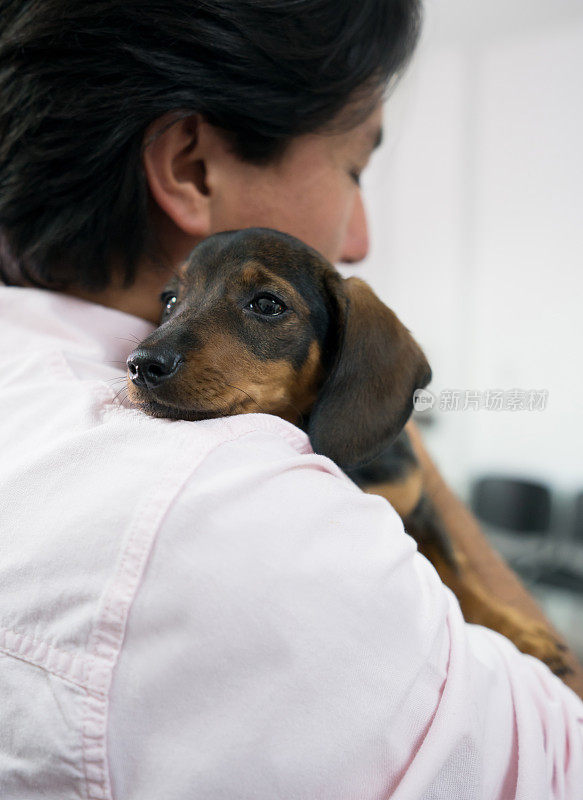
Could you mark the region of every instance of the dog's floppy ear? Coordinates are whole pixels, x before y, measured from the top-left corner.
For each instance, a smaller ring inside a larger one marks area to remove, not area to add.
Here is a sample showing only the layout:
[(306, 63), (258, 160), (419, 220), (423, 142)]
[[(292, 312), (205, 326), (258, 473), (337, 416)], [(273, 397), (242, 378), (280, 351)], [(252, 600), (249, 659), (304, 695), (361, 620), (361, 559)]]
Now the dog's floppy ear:
[(423, 353), (407, 329), (390, 309), (384, 305), (365, 282), (355, 277), (344, 279), (335, 274), (327, 276), (328, 289), (337, 308), (339, 320), (336, 358), (310, 415), (308, 432), (314, 451), (327, 456), (344, 468), (355, 467), (373, 459), (398, 435), (412, 412), (414, 391), (427, 385), (431, 378), (431, 370)]

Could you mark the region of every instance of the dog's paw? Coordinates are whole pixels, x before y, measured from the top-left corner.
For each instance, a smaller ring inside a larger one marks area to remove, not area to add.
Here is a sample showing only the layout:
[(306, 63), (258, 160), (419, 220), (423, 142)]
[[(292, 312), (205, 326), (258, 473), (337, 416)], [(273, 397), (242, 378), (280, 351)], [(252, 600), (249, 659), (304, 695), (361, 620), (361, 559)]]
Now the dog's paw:
[(547, 665), (555, 675), (562, 677), (573, 672), (565, 656), (567, 649), (564, 644), (557, 640), (545, 626), (534, 623), (517, 627), (512, 622), (508, 629), (500, 631), (515, 644), (521, 652), (534, 656)]

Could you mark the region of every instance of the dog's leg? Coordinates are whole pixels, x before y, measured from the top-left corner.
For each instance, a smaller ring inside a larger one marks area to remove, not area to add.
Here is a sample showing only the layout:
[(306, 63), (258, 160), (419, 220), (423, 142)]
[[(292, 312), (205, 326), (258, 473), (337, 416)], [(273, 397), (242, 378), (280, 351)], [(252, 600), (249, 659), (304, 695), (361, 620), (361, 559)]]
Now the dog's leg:
[(565, 647), (557, 641), (547, 627), (497, 599), (485, 587), (480, 576), (470, 568), (463, 555), (455, 549), (440, 516), (429, 499), (424, 493), (422, 473), (406, 436), (402, 435), (371, 467), (349, 473), (367, 493), (380, 495), (389, 501), (402, 518), (406, 531), (416, 540), (419, 550), (435, 567), (443, 583), (455, 593), (466, 622), (482, 625), (498, 632), (510, 639), (518, 649), (543, 661), (559, 676), (572, 672), (564, 657)]
[(455, 553), (456, 566), (454, 570), (435, 545), (430, 543), (420, 543), (419, 550), (435, 567), (443, 583), (453, 591), (457, 598), (466, 621), (484, 626), (500, 633), (512, 641), (521, 652), (534, 656), (545, 663), (558, 677), (572, 672), (564, 656), (566, 649), (564, 645), (557, 641), (545, 626), (532, 620), (517, 610), (500, 602), (487, 591), (481, 583), (479, 576), (472, 572), (459, 553)]
[(556, 675), (561, 676), (571, 672), (564, 657), (565, 647), (557, 641), (545, 626), (532, 620), (515, 609), (499, 601), (484, 588), (478, 575), (472, 572), (461, 554), (455, 551), (439, 517), (425, 494), (412, 506), (420, 478), (415, 471), (410, 471), (402, 481), (367, 487), (366, 492), (381, 495), (391, 503), (402, 517), (406, 531), (416, 540), (419, 550), (434, 566), (444, 584), (453, 591), (457, 598), (466, 621), (495, 630), (510, 639), (518, 649), (543, 661)]

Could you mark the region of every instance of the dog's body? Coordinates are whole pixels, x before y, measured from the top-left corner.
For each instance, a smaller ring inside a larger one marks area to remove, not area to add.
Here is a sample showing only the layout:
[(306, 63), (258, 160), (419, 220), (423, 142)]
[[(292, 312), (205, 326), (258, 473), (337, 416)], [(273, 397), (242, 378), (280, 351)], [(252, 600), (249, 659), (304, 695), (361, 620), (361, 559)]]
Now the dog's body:
[(344, 279), (321, 255), (293, 237), (267, 229), (249, 229), (213, 235), (196, 248), (163, 295), (165, 306), (161, 324), (128, 358), (129, 400), (153, 416), (192, 420), (258, 411), (277, 414), (307, 431), (315, 452), (331, 457), (364, 490), (385, 496), (402, 516), (406, 529), (457, 595), (468, 621), (480, 623), (504, 633), (525, 651), (539, 657), (560, 673), (563, 660), (553, 640), (542, 627), (533, 632), (532, 623), (494, 601), (487, 593), (464, 579), (464, 568), (423, 489), (421, 471), (403, 428), (412, 411), (414, 389), (425, 387), (431, 378), (430, 365), (409, 332), (363, 281), (356, 278)]

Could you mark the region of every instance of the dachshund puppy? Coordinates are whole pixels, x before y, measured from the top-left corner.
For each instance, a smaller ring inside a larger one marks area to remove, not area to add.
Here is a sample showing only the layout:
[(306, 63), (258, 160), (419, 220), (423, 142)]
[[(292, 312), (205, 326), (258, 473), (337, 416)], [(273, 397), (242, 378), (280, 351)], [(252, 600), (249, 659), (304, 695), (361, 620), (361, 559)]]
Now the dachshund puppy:
[(191, 420), (258, 411), (276, 414), (306, 430), (315, 451), (333, 459), (361, 487), (381, 482), (385, 495), (418, 538), (430, 541), (449, 565), (455, 569), (453, 550), (423, 492), (420, 470), (403, 427), (411, 412), (414, 389), (426, 386), (431, 377), (430, 365), (409, 332), (363, 281), (356, 278), (344, 279), (321, 255), (293, 237), (268, 229), (249, 229), (215, 235), (198, 246), (163, 295), (165, 305), (161, 326), (128, 357), (129, 399), (151, 415)]
[(374, 458), (397, 436), (411, 413), (414, 389), (427, 385), (432, 374), (423, 353), (393, 312), (381, 303), (368, 286), (357, 278), (344, 279), (322, 256), (293, 237), (266, 229), (250, 229), (213, 235), (197, 247), (163, 296), (165, 304), (161, 325), (127, 358), (130, 400), (151, 415), (191, 420), (253, 412), (273, 413), (306, 429), (315, 451), (330, 457), (343, 468), (355, 467)]
[[(362, 280), (354, 277), (344, 279), (319, 253), (293, 237), (270, 229), (255, 228), (215, 234), (198, 245), (162, 295), (164, 308), (160, 326), (127, 357), (129, 400), (149, 415), (190, 421), (258, 411), (277, 415), (305, 429), (315, 452), (332, 458), (360, 487), (388, 498), (403, 518), (405, 527), (456, 592), (462, 604), (475, 589), (460, 579), (460, 564), (437, 515), (423, 491), (421, 473), (404, 428), (413, 408), (413, 392), (428, 385), (432, 373), (424, 354), (407, 329)], [(471, 602), (473, 621), (494, 627), (527, 651), (549, 660), (547, 651), (541, 656), (537, 635), (524, 640), (524, 631), (529, 625), (498, 606), (486, 592), (478, 593), (478, 602)]]

